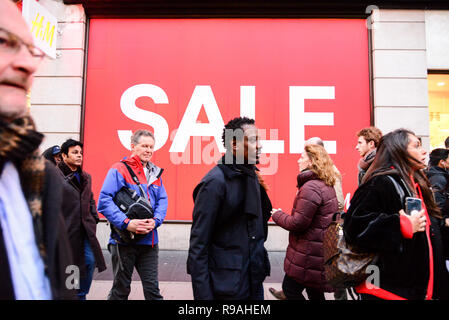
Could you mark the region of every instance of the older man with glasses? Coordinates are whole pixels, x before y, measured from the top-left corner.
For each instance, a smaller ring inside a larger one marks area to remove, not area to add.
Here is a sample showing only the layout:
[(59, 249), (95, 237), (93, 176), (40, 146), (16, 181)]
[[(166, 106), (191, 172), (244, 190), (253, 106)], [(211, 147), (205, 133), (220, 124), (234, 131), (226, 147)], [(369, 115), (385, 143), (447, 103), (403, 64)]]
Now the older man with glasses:
[(32, 84), (33, 74), (44, 56), (43, 52), (34, 46), (31, 34), (16, 5), (9, 0), (0, 0), (0, 285), (0, 300), (9, 299), (18, 299), (35, 300), (76, 298), (75, 294), (76, 284), (72, 286), (66, 273), (72, 267), (72, 257), (62, 214), (62, 181), (56, 167), (39, 155), (38, 148), (44, 136), (35, 130), (34, 123), (27, 110), (27, 94)]

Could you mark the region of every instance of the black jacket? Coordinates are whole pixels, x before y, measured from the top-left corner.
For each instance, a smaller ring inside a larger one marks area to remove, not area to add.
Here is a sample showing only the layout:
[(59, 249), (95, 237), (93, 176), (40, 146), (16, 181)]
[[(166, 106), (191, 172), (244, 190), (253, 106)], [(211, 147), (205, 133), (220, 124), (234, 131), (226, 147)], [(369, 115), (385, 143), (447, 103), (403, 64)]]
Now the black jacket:
[(68, 290), (66, 282), (70, 274), (66, 273), (68, 266), (73, 265), (73, 258), (67, 233), (67, 229), (63, 218), (62, 209), (62, 180), (59, 175), (56, 167), (46, 161), (43, 206), (43, 223), (46, 234), (44, 238), (47, 252), (48, 273), (54, 300), (65, 299), (72, 299), (76, 298), (76, 290)]
[[(45, 173), (42, 197), (42, 222), (44, 233), (44, 244), (47, 257), (47, 273), (50, 283), (52, 295), (54, 300), (67, 299), (77, 299), (75, 290), (67, 288), (67, 279), (71, 285), (69, 277), (73, 274), (67, 272), (69, 266), (73, 265), (73, 261), (72, 254), (62, 213), (62, 186), (63, 182), (57, 168), (52, 164), (46, 160), (45, 167)], [(0, 299), (14, 299), (14, 294), (10, 274), (9, 265), (5, 250), (3, 237), (0, 237), (0, 256), (2, 256), (0, 264), (1, 283), (0, 288)]]
[(88, 240), (95, 258), (97, 268), (99, 272), (105, 270), (106, 266), (100, 245), (96, 237), (96, 225), (99, 220), (93, 195), (91, 184), (91, 176), (82, 170), (78, 170), (80, 177), (80, 183), (74, 175), (70, 168), (62, 161), (58, 165), (64, 181), (63, 194), (63, 214), (69, 237), (75, 265), (79, 265), (81, 276), (85, 276), (85, 271), (84, 239)]
[[(379, 254), (379, 261), (375, 264), (379, 267), (380, 287), (408, 299), (424, 299), (429, 278), (429, 248), (425, 231), (414, 234), (412, 239), (405, 239), (402, 235), (400, 228), (400, 217), (398, 213), (404, 206), (392, 182), (385, 176), (377, 176), (364, 183), (356, 190), (347, 213), (344, 219), (344, 232), (347, 242), (357, 246), (365, 251), (375, 252)], [(448, 298), (448, 275), (444, 259), (444, 250), (441, 238), (440, 222), (431, 216), (431, 238), (434, 261), (434, 298)], [(400, 182), (399, 175), (392, 175), (396, 181)], [(406, 187), (401, 184), (405, 194), (409, 194)]]
[(241, 171), (234, 165), (221, 165), (214, 166), (195, 188), (193, 195), (194, 203), (193, 218), (187, 264), (187, 273), (191, 275), (194, 299), (248, 299), (261, 284), (270, 272), (270, 265), (264, 243), (267, 237), (267, 222), (270, 217), (271, 203), (264, 189), (260, 184), (254, 171), (250, 172)]
[(430, 167), (426, 173), (432, 187), (432, 192), (433, 190), (435, 200), (438, 206), (441, 210), (444, 217), (449, 217), (449, 172), (442, 168), (436, 166), (434, 167)]

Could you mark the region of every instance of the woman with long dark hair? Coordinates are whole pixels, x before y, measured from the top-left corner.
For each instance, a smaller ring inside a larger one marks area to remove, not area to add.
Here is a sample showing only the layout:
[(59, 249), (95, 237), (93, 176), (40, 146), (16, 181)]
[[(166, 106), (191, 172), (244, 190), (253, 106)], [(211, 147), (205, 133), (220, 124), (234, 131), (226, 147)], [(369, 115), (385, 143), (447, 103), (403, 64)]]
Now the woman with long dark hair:
[(272, 209), (272, 218), (276, 224), (289, 231), (289, 242), (284, 263), (285, 276), (282, 285), (283, 292), (288, 300), (305, 300), (302, 292), (305, 288), (309, 300), (325, 300), (324, 292), (331, 292), (335, 290), (327, 284), (324, 274), (323, 239), (324, 231), (329, 225), (332, 220), (332, 216), (338, 209), (338, 203), (334, 188), (337, 178), (333, 163), (329, 156), (323, 147), (318, 145), (307, 145), (298, 161), (300, 172), (297, 177), (297, 191), (291, 215), (286, 213), (279, 209)]
[[(374, 252), (378, 254), (376, 265), (378, 269), (376, 275), (380, 289), (364, 282), (355, 289), (362, 294), (362, 299), (390, 299), (444, 299), (448, 298), (448, 275), (444, 260), (439, 219), (441, 219), (441, 213), (435, 202), (427, 179), (423, 171), (425, 167), (426, 152), (413, 132), (405, 129), (398, 129), (383, 136), (380, 142), (375, 159), (351, 200), (351, 204), (344, 219), (344, 234), (347, 242), (366, 252)], [(404, 201), (407, 196), (422, 199), (422, 210), (406, 215)]]

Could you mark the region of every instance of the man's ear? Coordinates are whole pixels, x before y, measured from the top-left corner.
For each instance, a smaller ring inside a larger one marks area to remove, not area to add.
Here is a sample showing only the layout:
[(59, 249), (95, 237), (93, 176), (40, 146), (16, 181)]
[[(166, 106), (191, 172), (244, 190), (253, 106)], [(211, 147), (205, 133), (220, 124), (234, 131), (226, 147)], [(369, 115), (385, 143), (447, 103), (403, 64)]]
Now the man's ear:
[(369, 147), (372, 149), (376, 148), (375, 147), (375, 144), (373, 140), (372, 140), (368, 142)]

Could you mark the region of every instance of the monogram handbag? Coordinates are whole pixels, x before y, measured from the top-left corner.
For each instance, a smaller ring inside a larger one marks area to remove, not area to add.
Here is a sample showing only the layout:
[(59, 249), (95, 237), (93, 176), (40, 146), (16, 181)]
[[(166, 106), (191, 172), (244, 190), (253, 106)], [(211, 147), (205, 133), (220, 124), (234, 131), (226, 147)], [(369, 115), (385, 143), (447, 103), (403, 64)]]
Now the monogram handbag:
[(346, 288), (355, 287), (367, 278), (369, 274), (366, 273), (366, 268), (370, 265), (375, 263), (377, 259), (377, 253), (360, 252), (352, 246), (346, 243), (343, 231), (343, 221), (341, 213), (337, 212), (333, 216), (332, 222), (326, 230), (323, 239), (324, 261), (324, 273), (328, 283), (335, 288)]

